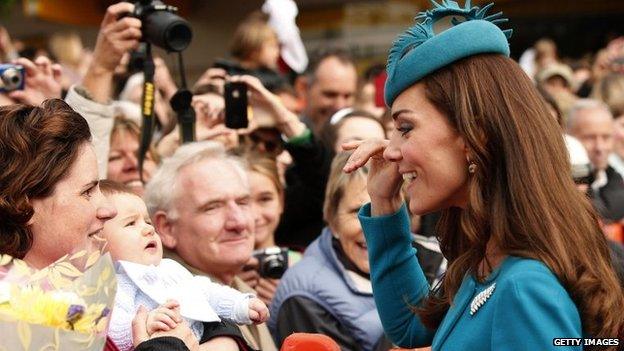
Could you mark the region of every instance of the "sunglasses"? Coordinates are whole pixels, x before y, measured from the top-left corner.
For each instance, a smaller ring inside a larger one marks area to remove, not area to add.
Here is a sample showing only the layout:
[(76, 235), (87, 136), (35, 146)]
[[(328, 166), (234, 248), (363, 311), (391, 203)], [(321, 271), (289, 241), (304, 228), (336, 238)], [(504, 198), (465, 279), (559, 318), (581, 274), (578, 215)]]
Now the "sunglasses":
[(264, 152), (273, 155), (278, 155), (284, 150), (283, 143), (280, 139), (274, 140), (264, 138), (260, 135), (253, 133), (246, 136), (247, 144), (254, 150)]

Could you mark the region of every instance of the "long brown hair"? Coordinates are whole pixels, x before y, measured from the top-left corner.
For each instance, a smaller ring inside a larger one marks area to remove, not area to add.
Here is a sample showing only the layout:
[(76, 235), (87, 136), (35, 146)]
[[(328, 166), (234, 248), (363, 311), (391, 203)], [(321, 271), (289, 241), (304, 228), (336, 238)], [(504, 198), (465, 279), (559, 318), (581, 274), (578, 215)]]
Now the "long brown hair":
[(466, 58), (444, 68), (423, 79), (428, 99), (445, 114), (467, 143), (471, 161), (477, 164), (477, 172), (470, 177), (467, 209), (451, 208), (443, 211), (438, 230), (442, 251), (450, 262), (440, 292), (432, 295), (418, 312), (425, 325), (434, 328), (438, 326), (466, 274), (477, 274), (480, 263), (487, 262), (486, 247), (490, 239), (504, 254), (540, 260), (551, 270), (568, 292), (578, 308), (582, 320), (584, 331), (595, 337), (614, 337), (621, 334), (624, 324), (624, 298), (612, 266), (605, 237), (602, 232), (596, 215), (588, 199), (576, 189), (570, 174), (570, 164), (561, 131), (529, 79), (515, 62), (505, 56), (488, 54)]
[(33, 238), (27, 224), (35, 212), (29, 202), (29, 199), (46, 197), (52, 194), (56, 184), (65, 177), (78, 155), (81, 145), (90, 141), (91, 136), (87, 121), (63, 101), (58, 99), (46, 100), (40, 107), (25, 105), (11, 105), (0, 108), (0, 184), (0, 253), (22, 259), (31, 247)]

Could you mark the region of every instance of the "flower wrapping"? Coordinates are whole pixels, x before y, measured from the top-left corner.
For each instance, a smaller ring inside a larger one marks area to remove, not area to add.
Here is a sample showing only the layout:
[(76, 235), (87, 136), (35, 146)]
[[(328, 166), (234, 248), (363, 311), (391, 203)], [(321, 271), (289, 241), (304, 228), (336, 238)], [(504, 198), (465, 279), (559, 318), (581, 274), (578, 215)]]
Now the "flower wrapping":
[(102, 350), (105, 343), (106, 332), (116, 293), (116, 281), (112, 259), (108, 253), (103, 255), (98, 251), (91, 252), (81, 251), (70, 255), (66, 255), (44, 269), (34, 270), (24, 262), (7, 255), (0, 255), (0, 351), (35, 350)]

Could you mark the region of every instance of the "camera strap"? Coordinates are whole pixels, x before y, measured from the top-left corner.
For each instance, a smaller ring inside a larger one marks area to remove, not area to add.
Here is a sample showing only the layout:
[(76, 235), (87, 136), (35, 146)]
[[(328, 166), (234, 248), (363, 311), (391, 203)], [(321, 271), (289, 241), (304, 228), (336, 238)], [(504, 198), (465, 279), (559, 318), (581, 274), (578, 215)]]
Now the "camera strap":
[(153, 80), (154, 80), (155, 67), (151, 51), (151, 44), (146, 43), (146, 54), (144, 58), (143, 72), (144, 76), (143, 90), (141, 106), (142, 119), (141, 134), (141, 139), (138, 158), (138, 162), (139, 174), (142, 182), (146, 183), (143, 178), (143, 165), (146, 154), (151, 144), (154, 126), (154, 118), (155, 88)]
[[(155, 70), (155, 66), (151, 52), (151, 45), (146, 42), (146, 54), (144, 60), (143, 72), (145, 77), (144, 82), (141, 108), (142, 112), (142, 117), (141, 140), (138, 158), (139, 173), (142, 182), (145, 182), (143, 178), (143, 165), (145, 156), (149, 149), (151, 144), (154, 127), (154, 107), (155, 87), (153, 82)], [(179, 57), (179, 68), (181, 79), (181, 87), (173, 96), (170, 101), (171, 106), (177, 115), (180, 133), (181, 144), (195, 141), (195, 126), (196, 116), (191, 104), (192, 100), (192, 93), (187, 89), (187, 85), (182, 57), (182, 53), (178, 51)]]
[(178, 52), (178, 64), (181, 80), (181, 87), (174, 95), (171, 99), (170, 104), (173, 109), (177, 113), (181, 144), (195, 141), (195, 125), (196, 117), (195, 112), (191, 105), (192, 101), (192, 93), (187, 89), (187, 85), (184, 68), (182, 52)]

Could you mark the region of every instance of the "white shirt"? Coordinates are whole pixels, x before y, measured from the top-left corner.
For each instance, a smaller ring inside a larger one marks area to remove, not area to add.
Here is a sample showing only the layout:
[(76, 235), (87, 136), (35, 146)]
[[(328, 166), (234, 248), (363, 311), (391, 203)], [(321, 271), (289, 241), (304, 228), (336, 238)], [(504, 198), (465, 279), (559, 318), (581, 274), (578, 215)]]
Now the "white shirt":
[(117, 261), (117, 279), (118, 285), (114, 308), (111, 318), (108, 335), (121, 351), (133, 350), (131, 324), (136, 312), (141, 304), (150, 311), (170, 299), (176, 299), (180, 304), (180, 313), (189, 324), (195, 335), (200, 340), (203, 333), (203, 326), (201, 322), (215, 322), (220, 321), (219, 317), (231, 320), (239, 324), (250, 324), (249, 313), (249, 299), (253, 294), (245, 294), (226, 286), (211, 282), (209, 278), (202, 276), (195, 276), (176, 261), (164, 258), (158, 266), (148, 266), (125, 261)]

